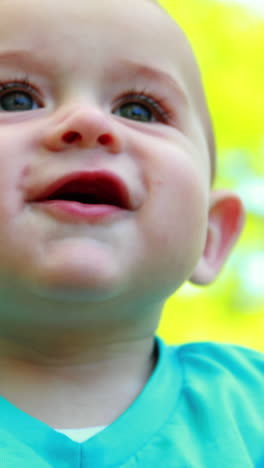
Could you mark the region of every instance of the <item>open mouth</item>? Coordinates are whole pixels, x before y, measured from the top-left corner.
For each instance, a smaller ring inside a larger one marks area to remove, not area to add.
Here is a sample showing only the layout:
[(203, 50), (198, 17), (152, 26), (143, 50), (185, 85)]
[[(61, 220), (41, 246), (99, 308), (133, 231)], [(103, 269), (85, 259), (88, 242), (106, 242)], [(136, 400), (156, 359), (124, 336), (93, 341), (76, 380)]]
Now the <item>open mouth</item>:
[(72, 174), (65, 177), (54, 183), (43, 193), (32, 201), (37, 202), (42, 202), (62, 200), (65, 201), (76, 202), (87, 205), (108, 205), (117, 207), (121, 209), (131, 209), (128, 192), (125, 186), (121, 180), (113, 174), (103, 171), (96, 172)]

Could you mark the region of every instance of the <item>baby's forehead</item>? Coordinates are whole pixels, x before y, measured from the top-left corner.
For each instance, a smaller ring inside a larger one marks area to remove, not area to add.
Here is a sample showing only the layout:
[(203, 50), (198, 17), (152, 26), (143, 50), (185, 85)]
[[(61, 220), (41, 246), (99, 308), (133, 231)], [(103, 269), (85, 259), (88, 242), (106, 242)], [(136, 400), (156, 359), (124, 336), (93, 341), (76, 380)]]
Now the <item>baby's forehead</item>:
[[(85, 0), (55, 0), (44, 0), (0, 0), (0, 48), (3, 33), (12, 42), (22, 43), (25, 33), (29, 37), (28, 46), (30, 46), (30, 40), (38, 35), (46, 38), (46, 43), (54, 41), (54, 36), (59, 40), (72, 34), (72, 30), (77, 23), (75, 38), (83, 36), (83, 25), (87, 31), (92, 31), (105, 25), (112, 33), (109, 42), (113, 45), (113, 36), (117, 36), (116, 47), (121, 49), (123, 43), (128, 55), (132, 52), (140, 57), (149, 59), (167, 65), (190, 77), (196, 76), (190, 69), (195, 66), (194, 57), (186, 37), (177, 23), (171, 19), (167, 13), (153, 0), (99, 0), (92, 2)], [(108, 44), (104, 40), (96, 42), (96, 51), (98, 55), (103, 47), (107, 49)], [(113, 25), (112, 31), (109, 27), (109, 23)], [(134, 41), (129, 41), (132, 37)]]

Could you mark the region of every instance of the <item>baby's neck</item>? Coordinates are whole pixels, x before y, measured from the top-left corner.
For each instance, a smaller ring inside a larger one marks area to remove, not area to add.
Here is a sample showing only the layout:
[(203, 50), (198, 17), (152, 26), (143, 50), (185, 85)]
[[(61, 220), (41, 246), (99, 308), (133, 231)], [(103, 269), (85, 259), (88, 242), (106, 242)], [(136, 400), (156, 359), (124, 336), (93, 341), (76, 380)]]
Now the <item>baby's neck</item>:
[(110, 343), (96, 347), (87, 348), (86, 361), (72, 363), (50, 361), (49, 363), (39, 362), (12, 357), (2, 354), (0, 358), (0, 392), (4, 397), (24, 411), (51, 426), (58, 428), (72, 428), (107, 425), (111, 423), (128, 408), (141, 391), (152, 372), (155, 364), (153, 337), (149, 336), (144, 338), (132, 340), (128, 342)]

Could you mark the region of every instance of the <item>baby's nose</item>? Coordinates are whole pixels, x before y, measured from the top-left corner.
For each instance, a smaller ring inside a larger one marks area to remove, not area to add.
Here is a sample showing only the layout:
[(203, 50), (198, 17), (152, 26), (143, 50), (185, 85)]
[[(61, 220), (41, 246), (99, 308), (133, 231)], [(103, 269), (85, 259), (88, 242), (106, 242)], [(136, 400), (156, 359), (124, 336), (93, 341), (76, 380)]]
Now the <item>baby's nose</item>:
[(44, 138), (44, 145), (51, 151), (63, 151), (74, 146), (81, 148), (93, 148), (97, 146), (105, 146), (112, 153), (118, 153), (121, 149), (121, 138), (118, 132), (112, 115), (109, 115), (99, 109), (92, 107), (79, 106), (70, 110), (63, 116), (52, 122)]

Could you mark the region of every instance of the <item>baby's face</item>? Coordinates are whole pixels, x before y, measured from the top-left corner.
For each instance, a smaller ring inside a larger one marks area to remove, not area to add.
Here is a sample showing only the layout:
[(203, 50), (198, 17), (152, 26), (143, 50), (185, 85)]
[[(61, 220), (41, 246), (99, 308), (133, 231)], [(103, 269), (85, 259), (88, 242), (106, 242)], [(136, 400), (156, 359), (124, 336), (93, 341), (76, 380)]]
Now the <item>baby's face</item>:
[(199, 107), (202, 100), (196, 66), (186, 39), (175, 23), (154, 4), (140, 0), (101, 0), (93, 2), (81, 0), (2, 0), (0, 6), (0, 182), (1, 189), (0, 210), (0, 274), (3, 289), (11, 280), (24, 282), (25, 287), (46, 291), (82, 293), (89, 299), (105, 297), (140, 290), (146, 294), (167, 294), (182, 283), (191, 273), (202, 253), (206, 236), (210, 186), (210, 165), (207, 141)]

